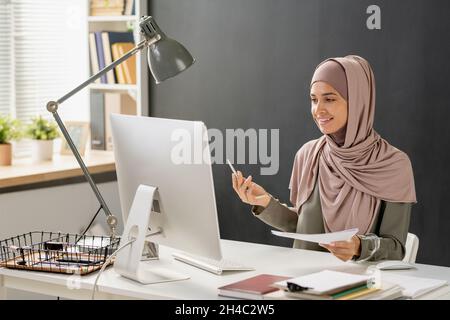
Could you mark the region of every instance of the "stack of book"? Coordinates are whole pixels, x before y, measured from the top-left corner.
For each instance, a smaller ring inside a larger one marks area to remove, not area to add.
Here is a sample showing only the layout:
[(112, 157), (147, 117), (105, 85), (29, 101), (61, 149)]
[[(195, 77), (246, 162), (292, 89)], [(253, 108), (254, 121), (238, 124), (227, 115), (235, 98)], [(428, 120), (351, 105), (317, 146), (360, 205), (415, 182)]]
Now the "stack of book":
[[(273, 286), (282, 290), (282, 294), (277, 294), (282, 300), (282, 296), (293, 299), (326, 300), (348, 300), (395, 299), (402, 296), (402, 288), (397, 285), (389, 283), (377, 284), (372, 282), (371, 276), (365, 275), (359, 275), (327, 270), (274, 283)], [(270, 298), (277, 298), (277, 296), (273, 295)]]
[[(95, 74), (122, 56), (134, 47), (134, 37), (132, 32), (125, 32), (99, 31), (97, 32), (90, 32), (89, 37), (90, 57), (92, 74)], [(96, 81), (97, 83), (114, 84), (136, 84), (136, 57), (134, 56), (119, 64), (114, 70), (109, 72)]]
[(90, 3), (90, 15), (93, 16), (110, 16), (123, 15), (124, 13), (125, 5), (125, 1), (123, 0), (91, 0)]
[(399, 285), (386, 282), (377, 286), (372, 283), (370, 277), (366, 275), (358, 275), (340, 272), (327, 270), (295, 278), (276, 275), (263, 274), (246, 279), (223, 286), (219, 288), (219, 295), (229, 297), (254, 300), (258, 299), (287, 300), (301, 299), (310, 300), (373, 300), (396, 299), (402, 297), (402, 289)]

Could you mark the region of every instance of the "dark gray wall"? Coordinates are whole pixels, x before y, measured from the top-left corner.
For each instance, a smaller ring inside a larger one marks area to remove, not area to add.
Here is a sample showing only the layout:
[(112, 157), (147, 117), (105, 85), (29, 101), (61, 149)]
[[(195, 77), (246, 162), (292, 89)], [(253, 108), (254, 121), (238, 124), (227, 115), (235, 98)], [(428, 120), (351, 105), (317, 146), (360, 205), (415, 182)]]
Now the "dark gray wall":
[[(446, 1), (405, 0), (401, 1), (329, 0), (150, 0), (150, 12), (166, 33), (184, 44), (198, 60), (187, 72), (156, 87), (152, 85), (150, 112), (152, 116), (204, 121), (209, 128), (280, 128), (280, 170), (276, 176), (259, 176), (259, 165), (240, 165), (239, 168), (283, 201), (289, 201), (288, 185), (294, 153), (306, 142), (321, 135), (310, 117), (309, 83), (316, 64), (328, 57), (355, 54), (363, 56), (371, 63), (376, 77), (377, 93), (375, 128), (384, 138), (410, 156), (414, 170), (418, 203), (414, 206), (410, 230), (420, 237), (419, 262), (450, 266), (450, 210), (447, 205), (450, 194), (450, 154), (448, 150), (450, 139), (449, 70), (450, 3)], [(251, 216), (248, 206), (241, 203), (231, 188), (229, 168), (224, 165), (213, 165), (221, 234), (223, 238), (280, 245), (290, 245), (290, 241), (284, 241), (271, 235), (267, 226)], [(366, 28), (366, 8), (372, 4), (380, 5), (382, 29), (371, 31)]]

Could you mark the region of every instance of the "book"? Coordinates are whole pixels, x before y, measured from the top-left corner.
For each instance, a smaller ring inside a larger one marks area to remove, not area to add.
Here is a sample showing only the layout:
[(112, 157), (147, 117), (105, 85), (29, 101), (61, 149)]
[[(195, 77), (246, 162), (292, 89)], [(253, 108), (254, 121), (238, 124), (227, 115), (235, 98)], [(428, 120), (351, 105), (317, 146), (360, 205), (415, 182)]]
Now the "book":
[[(113, 44), (127, 42), (134, 43), (134, 37), (132, 32), (117, 32), (109, 31), (107, 32), (111, 54), (114, 61), (121, 57), (118, 49), (116, 45), (113, 49)], [(114, 70), (116, 77), (116, 83), (122, 84), (126, 84), (125, 76), (123, 72), (123, 64), (119, 64), (121, 65), (115, 67)]]
[(91, 0), (90, 3), (90, 7), (93, 8), (107, 8), (124, 6), (124, 0)]
[(107, 0), (109, 1), (101, 0), (91, 0), (90, 5), (90, 15), (92, 16), (107, 15), (122, 15), (124, 11), (125, 4), (124, 0)]
[(118, 16), (122, 15), (123, 9), (121, 8), (113, 8), (109, 9), (93, 8), (95, 9), (91, 9), (91, 11), (90, 15), (93, 16)]
[(289, 279), (289, 277), (267, 274), (261, 274), (256, 276), (236, 282), (223, 286), (218, 288), (220, 297), (221, 296), (254, 300), (264, 299), (264, 295), (279, 290), (271, 285), (275, 282), (284, 280)]
[[(132, 56), (127, 60), (121, 63), (122, 67), (122, 71), (125, 79), (125, 83), (128, 84), (136, 84), (136, 56)], [(116, 46), (118, 51), (118, 54), (120, 57), (126, 54), (126, 53), (134, 48), (134, 43), (126, 42), (128, 43), (116, 43), (112, 46)]]
[[(104, 53), (105, 65), (109, 65), (113, 62), (112, 57), (111, 48), (109, 38), (109, 33), (107, 32), (102, 32), (101, 34), (102, 38), (103, 50)], [(106, 75), (108, 84), (115, 84), (116, 82), (114, 71), (115, 70), (110, 70), (112, 71), (108, 71)]]
[[(119, 64), (114, 68), (117, 81), (118, 84), (126, 84), (126, 80), (124, 71), (123, 67), (123, 63)], [(111, 47), (112, 57), (114, 60), (114, 61), (120, 58), (121, 57), (118, 46), (115, 44), (114, 43)]]
[(332, 295), (332, 298), (336, 300), (350, 300), (367, 296), (367, 295), (372, 294), (379, 291), (381, 289), (375, 288), (369, 288), (366, 286), (362, 287), (364, 288), (357, 288), (343, 291), (343, 292), (336, 294)]
[(358, 297), (354, 297), (353, 300), (390, 300), (397, 299), (401, 297), (402, 297), (402, 288), (397, 285), (391, 283), (385, 282), (384, 282), (379, 290), (369, 293), (363, 296)]
[[(97, 53), (96, 42), (94, 33), (90, 32), (92, 33), (89, 33), (89, 47), (90, 51), (91, 71), (91, 75), (93, 75), (99, 72), (98, 56)], [(100, 79), (96, 79), (94, 83), (100, 83)]]
[(275, 292), (267, 295), (265, 299), (288, 300), (298, 299), (305, 300), (389, 300), (396, 299), (402, 296), (402, 291), (399, 286), (389, 283), (384, 283), (380, 288), (372, 287), (362, 286), (347, 290), (331, 295), (317, 295), (300, 292), (292, 292), (281, 290), (279, 293)]
[(114, 113), (120, 114), (131, 115), (137, 115), (137, 106), (136, 102), (130, 95), (112, 92), (106, 92), (104, 101), (105, 105), (104, 121), (105, 125), (105, 136), (106, 150), (110, 151), (113, 150), (112, 130), (110, 120), (110, 115)]
[[(105, 62), (103, 47), (101, 33), (102, 32), (94, 32), (96, 43), (97, 53), (99, 68), (101, 70), (106, 67)], [(107, 79), (106, 74), (105, 74), (101, 76), (101, 83), (107, 83)]]
[(134, 0), (126, 0), (125, 8), (124, 11), (124, 15), (132, 15), (134, 10), (135, 2)]
[(284, 294), (288, 297), (299, 299), (312, 300), (348, 300), (353, 299), (364, 296), (379, 290), (378, 288), (368, 288), (366, 284), (341, 291), (333, 294), (325, 294), (321, 295), (304, 293), (303, 291), (297, 292), (284, 291)]
[(91, 140), (91, 150), (106, 150), (105, 139), (105, 120), (104, 112), (105, 114), (104, 98), (104, 94), (100, 92), (92, 91), (90, 97), (90, 106)]
[(288, 282), (302, 288), (300, 292), (315, 295), (331, 295), (359, 286), (366, 285), (370, 277), (366, 275), (360, 275), (328, 270), (322, 271), (274, 283), (275, 286), (288, 292)]
[(123, 32), (107, 31), (109, 40), (111, 46), (116, 43), (123, 42), (128, 42), (135, 43), (134, 36), (132, 32)]

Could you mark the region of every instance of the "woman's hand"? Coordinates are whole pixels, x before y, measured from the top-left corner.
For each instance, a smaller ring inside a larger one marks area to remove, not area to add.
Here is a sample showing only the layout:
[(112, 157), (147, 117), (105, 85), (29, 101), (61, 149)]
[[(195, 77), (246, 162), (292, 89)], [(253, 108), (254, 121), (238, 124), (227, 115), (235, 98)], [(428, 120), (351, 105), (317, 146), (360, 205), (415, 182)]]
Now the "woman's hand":
[(264, 188), (257, 184), (252, 181), (252, 176), (250, 176), (245, 179), (240, 171), (237, 171), (237, 174), (232, 173), (232, 180), (233, 188), (244, 203), (266, 207), (270, 201), (270, 196), (264, 189)]
[(319, 244), (323, 247), (330, 251), (334, 255), (342, 261), (346, 261), (351, 259), (355, 256), (359, 256), (361, 252), (361, 245), (360, 238), (355, 235), (348, 241), (339, 241), (333, 242), (329, 244)]

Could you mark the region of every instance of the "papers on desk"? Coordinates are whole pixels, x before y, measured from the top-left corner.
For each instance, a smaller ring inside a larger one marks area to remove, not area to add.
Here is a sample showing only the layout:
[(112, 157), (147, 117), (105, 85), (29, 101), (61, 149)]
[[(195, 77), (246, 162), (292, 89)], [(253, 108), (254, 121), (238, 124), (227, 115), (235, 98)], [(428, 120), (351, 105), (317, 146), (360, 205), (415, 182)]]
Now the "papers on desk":
[(306, 241), (318, 243), (328, 244), (332, 242), (339, 241), (345, 241), (349, 240), (359, 231), (357, 227), (353, 229), (349, 229), (342, 231), (330, 233), (316, 234), (303, 234), (295, 233), (283, 232), (272, 230), (272, 233), (277, 236), (289, 238)]
[[(429, 297), (436, 292), (436, 297), (443, 295), (448, 291), (447, 281), (425, 278), (386, 273), (381, 273), (381, 286), (371, 286), (371, 275), (360, 275), (328, 270), (322, 271), (298, 277), (275, 282), (273, 286), (283, 290), (280, 292), (272, 292), (268, 294), (267, 299), (271, 298), (276, 299), (304, 299), (313, 300), (324, 299), (347, 300), (369, 300), (402, 299), (419, 299), (422, 297)], [(288, 283), (298, 285), (293, 292), (289, 287)]]
[(414, 299), (439, 288), (447, 284), (447, 281), (443, 280), (439, 280), (426, 278), (422, 278), (416, 277), (393, 274), (388, 274), (382, 273), (382, 282), (386, 281), (397, 285), (402, 288), (402, 294), (404, 297)]

